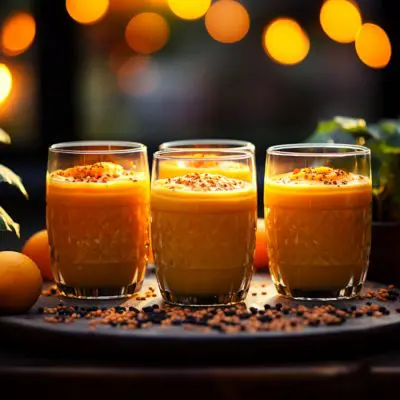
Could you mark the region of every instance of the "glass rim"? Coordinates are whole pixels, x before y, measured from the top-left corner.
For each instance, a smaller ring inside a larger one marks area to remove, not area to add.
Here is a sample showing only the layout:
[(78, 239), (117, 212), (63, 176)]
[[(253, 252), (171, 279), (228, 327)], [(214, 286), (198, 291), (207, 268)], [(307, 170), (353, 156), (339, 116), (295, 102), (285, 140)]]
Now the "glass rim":
[(232, 149), (238, 150), (247, 149), (251, 150), (253, 153), (255, 150), (255, 146), (252, 142), (242, 140), (234, 139), (188, 139), (186, 140), (177, 140), (165, 142), (159, 145), (159, 150), (175, 149), (174, 145), (175, 146), (194, 146), (192, 147), (186, 147), (186, 149), (197, 149), (195, 145), (208, 145), (206, 144), (213, 145), (232, 145)]
[[(63, 142), (54, 144), (49, 147), (49, 152), (55, 153), (66, 154), (129, 154), (133, 153), (142, 152), (146, 150), (147, 146), (143, 144), (138, 142), (123, 141), (119, 141), (93, 140), (87, 141), (79, 141)], [(97, 146), (113, 146), (118, 147), (113, 149), (95, 149), (96, 145)], [(93, 147), (94, 149), (79, 149), (79, 147)]]
[[(267, 149), (267, 155), (276, 155), (298, 157), (339, 157), (362, 156), (362, 155), (367, 156), (371, 154), (371, 150), (365, 146), (349, 144), (323, 143), (299, 143), (297, 144), (290, 144), (278, 145), (272, 146)], [(312, 149), (315, 148), (338, 149), (345, 149), (350, 151), (339, 153), (341, 152), (322, 152), (318, 153), (308, 152), (301, 152), (295, 151), (301, 149)]]
[[(248, 151), (242, 150), (218, 149), (210, 149), (212, 148), (204, 149), (178, 149), (162, 150), (156, 151), (153, 155), (153, 160), (174, 160), (197, 161), (234, 161), (241, 160), (252, 159), (253, 154)], [(214, 155), (206, 158), (197, 156), (195, 155), (201, 153)], [(194, 155), (190, 156), (194, 151), (196, 151)], [(183, 154), (189, 154), (189, 156), (183, 156)], [(214, 153), (218, 153), (217, 155)]]

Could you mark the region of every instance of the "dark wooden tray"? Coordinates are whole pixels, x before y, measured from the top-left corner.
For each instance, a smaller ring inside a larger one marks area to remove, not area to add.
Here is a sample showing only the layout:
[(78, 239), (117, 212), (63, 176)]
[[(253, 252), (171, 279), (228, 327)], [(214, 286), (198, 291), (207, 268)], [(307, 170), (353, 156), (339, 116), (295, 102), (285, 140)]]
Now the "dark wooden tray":
[[(216, 357), (229, 355), (236, 357), (267, 351), (277, 352), (281, 351), (299, 353), (306, 351), (317, 352), (328, 346), (346, 345), (353, 348), (367, 345), (370, 347), (380, 343), (371, 339), (378, 338), (388, 339), (390, 334), (400, 334), (400, 314), (395, 311), (400, 307), (400, 302), (385, 302), (373, 301), (386, 307), (391, 311), (390, 315), (379, 318), (365, 317), (349, 320), (344, 325), (333, 326), (309, 327), (301, 331), (289, 332), (265, 332), (225, 334), (215, 331), (207, 333), (186, 330), (181, 327), (171, 327), (166, 329), (156, 325), (149, 329), (133, 330), (126, 330), (116, 327), (102, 325), (93, 330), (88, 328), (88, 320), (82, 319), (70, 324), (52, 324), (44, 321), (43, 316), (37, 313), (38, 307), (49, 307), (57, 305), (60, 301), (55, 297), (41, 296), (34, 308), (26, 315), (6, 316), (0, 317), (0, 335), (18, 345), (38, 346), (50, 349), (53, 354), (60, 352), (64, 354), (76, 352), (122, 354), (126, 357), (145, 355), (149, 357), (203, 357), (211, 352)], [(246, 303), (247, 306), (262, 309), (265, 303), (274, 304), (278, 302), (290, 305), (301, 304), (278, 297), (268, 275), (255, 275)], [(124, 301), (100, 302), (64, 299), (64, 304), (84, 307), (96, 305), (132, 305), (138, 308), (162, 302), (157, 289), (158, 297), (142, 301), (131, 300)], [(347, 307), (353, 305), (364, 304), (365, 300), (340, 301), (340, 306)], [(145, 288), (149, 286), (158, 287), (154, 275), (150, 273), (145, 282)], [(383, 286), (369, 281), (366, 288), (375, 289)], [(307, 302), (306, 305), (319, 304)]]

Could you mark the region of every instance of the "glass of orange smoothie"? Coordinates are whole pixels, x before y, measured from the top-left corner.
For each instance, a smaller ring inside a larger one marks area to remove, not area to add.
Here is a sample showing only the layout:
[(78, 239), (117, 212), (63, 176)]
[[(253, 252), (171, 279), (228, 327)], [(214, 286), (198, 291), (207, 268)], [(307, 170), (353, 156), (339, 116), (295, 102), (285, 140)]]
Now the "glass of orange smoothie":
[[(227, 160), (223, 163), (204, 159), (215, 156), (214, 151), (196, 153), (197, 149), (247, 151), (254, 155), (255, 151), (255, 145), (246, 141), (231, 139), (191, 139), (189, 140), (180, 140), (165, 142), (160, 145), (159, 149), (164, 151), (187, 150), (186, 160), (179, 159), (175, 160), (170, 159), (160, 161), (158, 167), (158, 174), (159, 178), (168, 178), (202, 170), (207, 173), (218, 173), (220, 168), (223, 167), (225, 174), (229, 174), (230, 177), (245, 180), (252, 183), (253, 175), (253, 171), (246, 165), (235, 161)], [(149, 254), (152, 264), (154, 262), (151, 244)], [(193, 155), (197, 155), (197, 160), (190, 160)]]
[(317, 299), (324, 300), (353, 298), (359, 294), (365, 281), (368, 267), (371, 237), (371, 207), (372, 193), (370, 163), (370, 149), (361, 146), (325, 144), (299, 144), (291, 145), (273, 146), (267, 150), (267, 157), (264, 190), (265, 221), (270, 272), (278, 293), (296, 299)]
[(146, 146), (130, 142), (117, 142), (89, 141), (56, 144), (50, 147), (47, 177), (47, 206), (46, 211), (53, 275), (60, 290), (65, 296), (81, 298), (115, 298), (128, 296), (140, 290), (144, 277), (147, 264), (149, 240), (150, 186)]
[[(151, 227), (153, 251), (155, 260), (157, 277), (163, 298), (170, 303), (195, 306), (239, 303), (246, 297), (252, 275), (257, 215), (257, 193), (254, 160), (252, 154), (246, 151), (230, 151), (203, 149), (193, 150), (160, 151), (154, 154), (153, 165), (151, 197)], [(186, 171), (177, 169), (175, 176), (165, 177), (161, 174), (164, 162), (197, 162), (205, 159), (215, 162), (215, 170), (208, 172), (202, 169)], [(235, 178), (223, 167), (230, 162), (234, 162), (248, 169), (250, 180)]]

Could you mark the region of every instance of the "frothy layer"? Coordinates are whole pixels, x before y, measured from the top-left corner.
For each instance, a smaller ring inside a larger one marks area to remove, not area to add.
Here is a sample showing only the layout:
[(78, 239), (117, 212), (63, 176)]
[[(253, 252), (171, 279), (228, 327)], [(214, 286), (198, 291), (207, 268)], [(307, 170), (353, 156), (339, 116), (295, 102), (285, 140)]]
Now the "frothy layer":
[(339, 186), (367, 184), (369, 179), (362, 175), (350, 173), (344, 170), (323, 166), (320, 167), (296, 169), (286, 174), (276, 176), (270, 179), (273, 183), (283, 185), (290, 185), (315, 186), (330, 185)]
[(172, 191), (191, 192), (228, 192), (246, 189), (253, 187), (249, 183), (241, 180), (229, 178), (222, 175), (203, 173), (198, 173), (196, 172), (177, 177), (157, 180), (153, 183), (153, 188), (164, 188)]
[(50, 178), (56, 180), (65, 182), (88, 183), (108, 183), (112, 181), (131, 180), (137, 180), (137, 174), (133, 171), (125, 170), (121, 165), (110, 162), (97, 162), (97, 163), (86, 165), (79, 165), (63, 170), (56, 170), (50, 174)]

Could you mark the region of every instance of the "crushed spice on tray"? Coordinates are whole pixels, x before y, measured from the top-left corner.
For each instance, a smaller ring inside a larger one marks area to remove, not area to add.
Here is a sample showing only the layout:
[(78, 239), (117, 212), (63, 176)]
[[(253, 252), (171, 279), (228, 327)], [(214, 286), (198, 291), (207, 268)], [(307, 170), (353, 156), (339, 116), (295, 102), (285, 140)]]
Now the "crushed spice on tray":
[[(37, 313), (44, 314), (44, 320), (49, 323), (72, 323), (78, 319), (87, 319), (91, 329), (99, 325), (108, 325), (125, 329), (146, 329), (156, 325), (166, 328), (173, 326), (179, 326), (186, 330), (193, 330), (203, 332), (219, 331), (223, 333), (281, 331), (289, 332), (301, 330), (307, 327), (314, 327), (340, 325), (352, 319), (374, 317), (378, 318), (390, 315), (390, 311), (387, 307), (367, 301), (365, 304), (341, 307), (330, 304), (315, 306), (300, 305), (293, 307), (279, 303), (273, 305), (265, 304), (262, 310), (255, 307), (248, 308), (243, 304), (224, 307), (210, 307), (198, 309), (165, 305), (161, 307), (156, 304), (139, 309), (133, 306), (101, 307), (84, 307), (60, 305), (53, 307), (39, 308)], [(400, 297), (400, 292), (391, 285), (387, 288), (369, 292), (366, 292), (380, 300), (387, 301), (398, 301)], [(146, 297), (153, 296), (154, 290), (148, 289)], [(400, 308), (395, 311), (400, 312)]]

